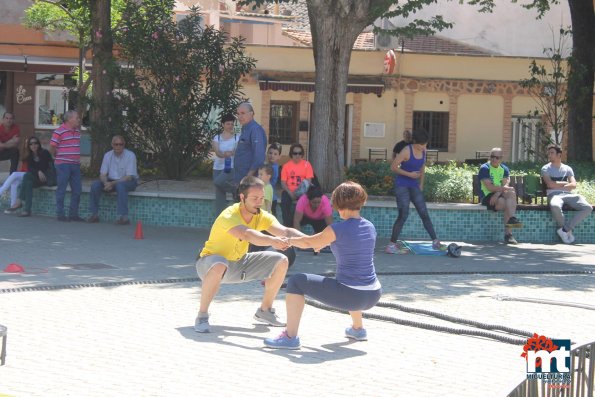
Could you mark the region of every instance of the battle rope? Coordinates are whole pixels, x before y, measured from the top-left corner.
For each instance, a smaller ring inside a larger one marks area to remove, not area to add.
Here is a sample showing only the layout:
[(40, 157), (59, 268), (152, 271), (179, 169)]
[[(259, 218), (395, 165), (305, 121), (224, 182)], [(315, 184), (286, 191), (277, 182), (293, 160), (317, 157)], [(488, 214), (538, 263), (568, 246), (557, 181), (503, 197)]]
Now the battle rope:
[[(401, 325), (425, 329), (428, 330), (460, 335), (467, 335), (487, 338), (514, 345), (525, 345), (528, 340), (524, 339), (514, 338), (499, 334), (490, 332), (467, 329), (447, 327), (414, 321), (401, 319), (395, 317), (366, 312), (362, 313), (364, 318), (390, 322)], [(433, 316), (438, 318), (447, 317), (451, 319), (447, 321), (458, 322), (464, 324), (474, 324), (477, 328), (509, 330), (505, 332), (526, 336), (533, 336), (533, 333), (522, 331), (500, 326), (481, 323), (449, 316), (445, 316), (438, 313), (423, 310), (424, 314)], [(348, 314), (348, 312), (331, 307), (309, 299), (305, 299), (307, 304), (325, 310)], [(388, 303), (381, 303), (388, 306), (381, 306), (379, 301), (378, 306), (397, 308)], [(409, 308), (409, 310), (419, 310)]]
[[(469, 335), (487, 338), (515, 345), (522, 345), (526, 344), (526, 339), (513, 338), (490, 332), (467, 329), (454, 328), (401, 319), (390, 316), (364, 312), (364, 318), (390, 322), (401, 325), (460, 335)], [(0, 293), (7, 293), (37, 291), (51, 291), (69, 289), (92, 288), (101, 288), (131, 285), (168, 284), (201, 281), (197, 277), (168, 279), (133, 281), (123, 281), (77, 284), (27, 287), (0, 289)], [(521, 336), (531, 337), (533, 333), (498, 325), (481, 323), (476, 321), (464, 319), (422, 309), (412, 308), (389, 302), (378, 302), (377, 306), (394, 309), (410, 313), (421, 314), (447, 321), (471, 326), (483, 329), (500, 331)], [(451, 275), (474, 274), (478, 275), (483, 274), (593, 274), (593, 271), (520, 271), (496, 272), (488, 271), (486, 272), (442, 272), (438, 273), (432, 272), (386, 272), (377, 274), (386, 276), (403, 275), (446, 274)], [(553, 301), (524, 298), (517, 298), (529, 302), (557, 304), (592, 309), (592, 306)], [(347, 312), (306, 298), (306, 304), (322, 309), (347, 314)], [(510, 297), (499, 296), (501, 301)], [(333, 273), (327, 273), (323, 276), (328, 276)]]

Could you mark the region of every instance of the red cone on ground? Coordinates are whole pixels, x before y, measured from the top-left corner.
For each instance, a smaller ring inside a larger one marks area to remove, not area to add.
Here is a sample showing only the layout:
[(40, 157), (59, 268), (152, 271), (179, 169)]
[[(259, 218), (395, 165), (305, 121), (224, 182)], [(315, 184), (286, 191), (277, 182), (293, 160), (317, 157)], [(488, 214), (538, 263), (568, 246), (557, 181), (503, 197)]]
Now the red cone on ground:
[(143, 239), (144, 239), (143, 231), (142, 229), (142, 225), (141, 221), (137, 221), (136, 229), (134, 238), (138, 240)]
[(15, 263), (11, 263), (4, 268), (4, 272), (11, 273), (21, 273), (25, 272), (25, 270), (23, 266), (19, 264)]

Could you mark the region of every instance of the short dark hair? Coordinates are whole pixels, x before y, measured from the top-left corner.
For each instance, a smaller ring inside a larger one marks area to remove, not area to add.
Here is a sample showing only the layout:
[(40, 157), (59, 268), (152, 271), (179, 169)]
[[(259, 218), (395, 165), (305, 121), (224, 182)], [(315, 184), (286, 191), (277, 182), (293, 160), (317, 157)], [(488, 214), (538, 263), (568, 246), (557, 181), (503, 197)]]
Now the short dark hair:
[(313, 200), (313, 199), (322, 197), (323, 193), (320, 187), (315, 185), (311, 185), (308, 189), (306, 195), (308, 199), (309, 200)]
[(261, 166), (260, 165), (259, 170), (263, 170), (270, 176), (271, 176), (275, 173), (274, 172), (272, 165), (268, 164), (265, 164)]
[(245, 176), (240, 182), (238, 188), (238, 194), (242, 194), (246, 195), (249, 189), (255, 187), (259, 187), (264, 188), (265, 184), (262, 180), (256, 177), (252, 176)]
[(271, 149), (277, 150), (279, 153), (280, 155), (282, 152), (282, 146), (281, 144), (277, 142), (274, 142), (270, 144), (267, 150), (267, 151)]
[(360, 210), (366, 202), (368, 196), (364, 188), (358, 183), (351, 181), (347, 181), (340, 184), (332, 193), (331, 200), (333, 208), (340, 210), (348, 209), (351, 210)]
[(294, 148), (298, 147), (299, 148), (304, 152), (304, 150), (303, 146), (299, 143), (295, 143), (291, 144), (289, 151), (290, 156), (291, 154), (292, 153)]
[(231, 121), (235, 122), (236, 119), (235, 118), (233, 115), (228, 113), (229, 114), (224, 114), (221, 118), (221, 122), (222, 124), (226, 122)]
[(429, 139), (429, 135), (427, 131), (424, 129), (417, 129), (412, 131), (412, 139), (413, 143), (418, 144), (424, 144), (428, 143)]
[(13, 118), (13, 119), (15, 118), (14, 113), (10, 111), (6, 111), (3, 113), (3, 117), (1, 118), (5, 118), (6, 115), (9, 114), (14, 117)]
[(553, 149), (559, 154), (563, 153), (562, 152), (562, 150), (559, 146), (555, 145), (550, 145), (547, 147), (547, 151), (551, 150), (549, 149)]

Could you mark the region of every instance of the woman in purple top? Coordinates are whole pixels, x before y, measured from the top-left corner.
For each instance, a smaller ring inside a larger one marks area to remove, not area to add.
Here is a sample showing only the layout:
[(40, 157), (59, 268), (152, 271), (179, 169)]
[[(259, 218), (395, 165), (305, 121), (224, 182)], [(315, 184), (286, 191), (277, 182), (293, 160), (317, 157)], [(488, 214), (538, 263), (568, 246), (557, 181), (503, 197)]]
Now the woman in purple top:
[(311, 248), (318, 250), (330, 244), (333, 253), (337, 260), (336, 278), (303, 273), (293, 275), (288, 281), (286, 291), (287, 325), (285, 331), (275, 338), (268, 338), (264, 340), (265, 347), (285, 349), (297, 349), (301, 347), (300, 340), (297, 334), (306, 296), (341, 310), (349, 311), (353, 324), (345, 330), (345, 337), (357, 340), (367, 340), (367, 331), (363, 328), (362, 311), (374, 306), (381, 297), (381, 286), (376, 276), (373, 258), (377, 233), (373, 224), (360, 216), (360, 211), (367, 198), (367, 194), (360, 184), (349, 181), (341, 184), (332, 192), (331, 203), (344, 221), (332, 224), (316, 235), (290, 238), (289, 244), (301, 248)]
[(425, 173), (426, 148), (428, 141), (428, 133), (424, 130), (420, 129), (413, 131), (413, 143), (404, 148), (396, 157), (391, 164), (391, 169), (396, 175), (394, 180), (396, 199), (398, 210), (398, 217), (394, 223), (390, 241), (385, 250), (386, 253), (395, 254), (400, 251), (400, 247), (396, 246), (400, 234), (409, 214), (409, 206), (412, 201), (423, 223), (424, 227), (432, 239), (432, 247), (437, 250), (441, 249), (442, 245), (438, 239), (429, 215), (423, 195), (423, 185)]

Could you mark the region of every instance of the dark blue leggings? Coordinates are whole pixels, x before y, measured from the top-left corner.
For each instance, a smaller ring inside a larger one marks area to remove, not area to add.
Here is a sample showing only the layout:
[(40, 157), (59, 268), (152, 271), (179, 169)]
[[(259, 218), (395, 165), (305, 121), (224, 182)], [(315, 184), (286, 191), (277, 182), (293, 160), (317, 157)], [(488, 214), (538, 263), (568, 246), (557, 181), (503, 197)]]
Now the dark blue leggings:
[(404, 225), (409, 215), (409, 206), (412, 201), (422, 221), (424, 227), (430, 236), (432, 240), (436, 240), (437, 236), (428, 212), (423, 194), (419, 187), (396, 187), (395, 189), (398, 212), (398, 217), (394, 223), (390, 241), (394, 243), (398, 240)]
[(341, 310), (352, 311), (357, 311), (370, 309), (379, 301), (381, 294), (381, 289), (373, 290), (360, 290), (348, 287), (338, 282), (336, 279), (313, 274), (299, 273), (290, 277), (287, 284), (286, 292), (310, 297), (320, 302)]

